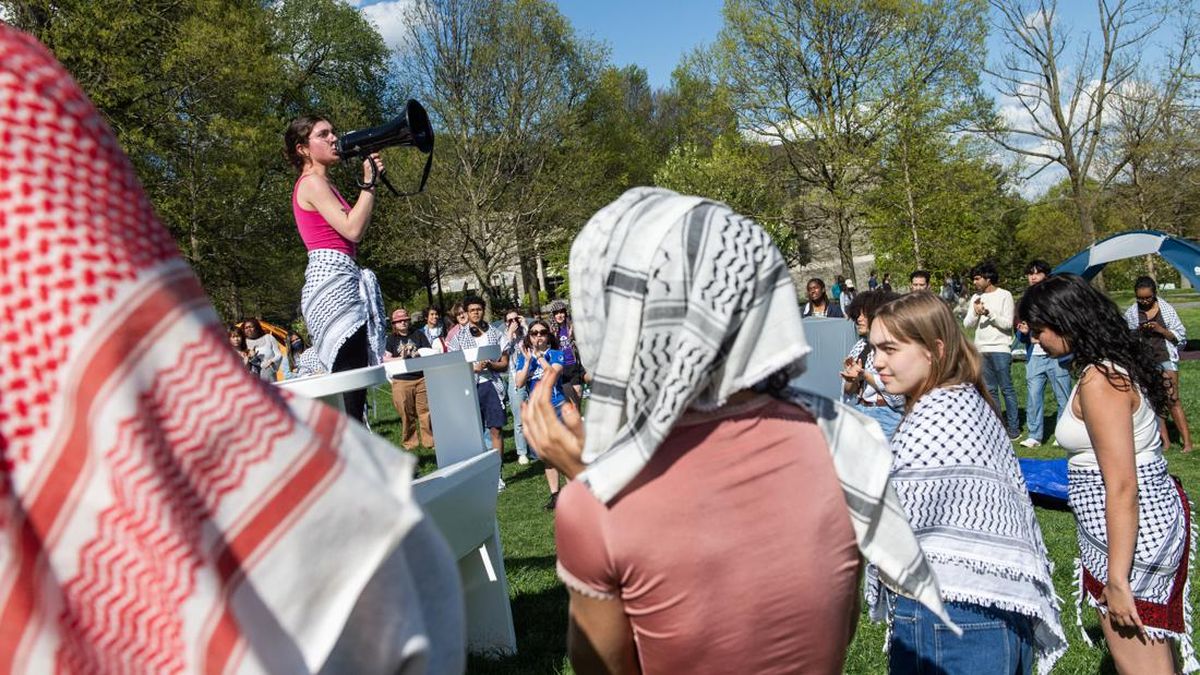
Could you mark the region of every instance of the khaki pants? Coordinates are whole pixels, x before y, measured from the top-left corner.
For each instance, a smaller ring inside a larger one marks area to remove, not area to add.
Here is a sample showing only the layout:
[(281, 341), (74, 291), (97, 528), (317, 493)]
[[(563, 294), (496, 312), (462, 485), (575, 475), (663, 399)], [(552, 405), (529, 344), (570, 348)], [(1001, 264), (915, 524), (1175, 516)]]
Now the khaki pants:
[[(422, 377), (414, 380), (392, 380), (393, 402), (400, 416), (403, 427), (403, 446), (411, 451), (420, 445), (430, 448), (435, 447), (425, 381)], [(418, 419), (420, 428), (420, 441), (418, 441)]]

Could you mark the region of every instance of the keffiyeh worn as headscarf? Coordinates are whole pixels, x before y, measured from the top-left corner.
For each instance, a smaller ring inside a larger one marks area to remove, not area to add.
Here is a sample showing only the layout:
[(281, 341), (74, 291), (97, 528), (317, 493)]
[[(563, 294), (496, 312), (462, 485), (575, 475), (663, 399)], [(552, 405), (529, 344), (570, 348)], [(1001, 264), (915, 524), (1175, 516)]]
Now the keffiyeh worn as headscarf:
[(721, 204), (656, 188), (634, 188), (595, 214), (573, 243), (570, 260), (571, 304), (575, 311), (576, 340), (587, 370), (593, 372), (583, 460), (589, 468), (580, 476), (602, 502), (610, 502), (645, 465), (679, 417), (690, 406), (708, 410), (722, 406), (731, 394), (748, 388), (779, 370), (799, 375), (809, 348), (802, 328), (793, 282), (779, 251), (760, 227)]
[[(429, 531), (409, 492), (412, 460), (323, 404), (294, 399), (247, 374), (191, 271), (159, 222), (110, 130), (65, 70), (34, 39), (0, 23), (0, 314), (0, 672), (315, 672), (331, 662), (358, 671), (411, 672), (429, 662), (430, 640), (415, 570), (394, 553), (410, 534)], [(364, 611), (359, 601), (368, 585), (392, 600), (390, 611), (369, 618), (378, 631), (372, 649), (356, 649), (344, 630)]]
[[(634, 188), (594, 215), (574, 242), (570, 262), (571, 297), (576, 319), (576, 336), (586, 369), (593, 373), (592, 392), (585, 423), (584, 471), (578, 476), (601, 502), (610, 503), (645, 465), (686, 408), (714, 409), (733, 395), (780, 371), (799, 376), (810, 349), (805, 339), (795, 287), (779, 251), (759, 226), (718, 203), (654, 188)], [(941, 603), (937, 581), (918, 544), (889, 481), (891, 454), (877, 424), (847, 406), (811, 393), (788, 388), (785, 397), (812, 412), (828, 443), (861, 551), (889, 587), (926, 605), (953, 629)]]

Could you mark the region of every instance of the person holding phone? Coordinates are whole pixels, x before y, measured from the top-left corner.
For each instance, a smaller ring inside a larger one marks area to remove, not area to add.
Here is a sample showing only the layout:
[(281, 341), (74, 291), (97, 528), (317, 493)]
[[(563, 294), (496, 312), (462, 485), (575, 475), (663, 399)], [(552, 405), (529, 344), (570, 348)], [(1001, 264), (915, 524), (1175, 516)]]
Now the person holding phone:
[[(1135, 280), (1135, 303), (1126, 310), (1124, 317), (1129, 328), (1150, 346), (1168, 382), (1171, 398), (1170, 415), (1179, 433), (1182, 442), (1181, 453), (1189, 453), (1193, 448), (1185, 414), (1179, 396), (1179, 346), (1186, 342), (1186, 330), (1174, 307), (1157, 296), (1157, 283), (1146, 275)], [(1164, 450), (1171, 446), (1166, 420), (1164, 416), (1160, 421), (1160, 433)]]
[(505, 312), (504, 323), (504, 333), (508, 346), (509, 370), (506, 376), (507, 402), (512, 418), (514, 443), (520, 465), (526, 465), (537, 456), (531, 458), (527, 442), (524, 436), (520, 410), (521, 404), (525, 399), (524, 390), (516, 385), (516, 357), (514, 353), (520, 346), (526, 334), (525, 320), (518, 308)]
[[(530, 395), (550, 371), (561, 374), (564, 369), (564, 354), (559, 348), (558, 340), (548, 322), (539, 319), (532, 323), (528, 333), (520, 343), (515, 361), (514, 382), (516, 387), (525, 389)], [(559, 472), (552, 466), (546, 463), (544, 472), (550, 491), (550, 497), (544, 508), (548, 510), (555, 510), (559, 492)], [(561, 385), (561, 379), (556, 377), (552, 382), (541, 386), (552, 387), (550, 402), (559, 415), (566, 398)]]
[[(299, 175), (293, 187), (292, 206), (298, 232), (308, 252), (308, 263), (301, 295), (301, 309), (321, 365), (328, 373), (349, 370), (378, 363), (384, 350), (385, 316), (378, 281), (371, 271), (359, 267), (355, 259), (357, 248), (370, 221), (375, 202), (374, 187), (362, 188), (353, 207), (341, 196), (328, 175), (328, 169), (340, 160), (336, 150), (337, 135), (330, 120), (311, 114), (294, 118), (284, 134), (285, 155)], [(344, 412), (353, 419), (362, 421), (366, 403), (366, 390), (343, 393)], [(382, 160), (377, 153), (363, 161), (363, 183), (371, 183), (373, 160), (380, 174), (384, 169)]]

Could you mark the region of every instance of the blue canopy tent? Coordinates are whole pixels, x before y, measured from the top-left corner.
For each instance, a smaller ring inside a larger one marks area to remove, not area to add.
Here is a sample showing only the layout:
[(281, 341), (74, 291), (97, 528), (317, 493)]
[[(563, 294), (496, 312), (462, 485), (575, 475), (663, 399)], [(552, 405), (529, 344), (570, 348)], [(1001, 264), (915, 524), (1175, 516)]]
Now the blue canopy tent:
[(1162, 232), (1150, 230), (1133, 230), (1116, 234), (1099, 241), (1063, 262), (1054, 269), (1053, 273), (1074, 273), (1090, 279), (1102, 270), (1108, 263), (1136, 256), (1158, 254), (1179, 271), (1194, 288), (1200, 289), (1200, 246), (1188, 240), (1172, 236)]

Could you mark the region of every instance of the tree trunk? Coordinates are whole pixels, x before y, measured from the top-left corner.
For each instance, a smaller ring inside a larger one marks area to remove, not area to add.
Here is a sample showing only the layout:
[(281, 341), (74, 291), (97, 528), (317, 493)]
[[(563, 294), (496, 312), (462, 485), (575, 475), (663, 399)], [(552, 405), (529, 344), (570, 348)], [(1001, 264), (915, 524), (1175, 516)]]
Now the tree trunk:
[(434, 263), (434, 278), (437, 289), (437, 304), (443, 316), (448, 309), (445, 304), (443, 293), (443, 287), (441, 273), (440, 263), (436, 260)]
[(542, 290), (546, 290), (549, 296), (548, 286), (546, 281), (544, 260), (538, 252), (535, 256), (537, 275), (538, 289), (538, 296), (533, 299), (534, 303), (539, 311), (541, 307), (540, 294)]
[(915, 265), (916, 269), (924, 269), (924, 264), (922, 259), (916, 212), (915, 201), (911, 178), (907, 144), (903, 144), (903, 167), (905, 186), (906, 206), (912, 238)]
[(424, 261), (422, 266), (423, 270), (423, 281), (427, 298), (427, 303), (430, 307), (434, 305), (433, 282), (432, 266), (429, 261)]
[[(1093, 205), (1085, 184), (1086, 177), (1072, 177), (1072, 184), (1075, 201), (1077, 207), (1080, 226), (1086, 242), (1090, 245), (1095, 243), (1096, 236), (1092, 210)], [(1107, 291), (1102, 271), (1094, 276), (1092, 281), (1093, 285), (1102, 292)]]
[(852, 233), (849, 219), (843, 206), (839, 205), (835, 211), (835, 224), (840, 262), (846, 278), (854, 282), (854, 287), (858, 288), (854, 263)]

